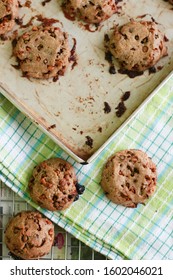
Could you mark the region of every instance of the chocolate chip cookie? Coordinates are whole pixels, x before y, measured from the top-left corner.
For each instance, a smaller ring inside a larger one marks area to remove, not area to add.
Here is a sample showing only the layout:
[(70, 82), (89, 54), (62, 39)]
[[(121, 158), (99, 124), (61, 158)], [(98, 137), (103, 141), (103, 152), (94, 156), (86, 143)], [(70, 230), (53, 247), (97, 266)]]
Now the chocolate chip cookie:
[(48, 219), (42, 216), (39, 212), (35, 211), (23, 211), (12, 217), (7, 225), (5, 231), (5, 243), (11, 253), (23, 259), (38, 259), (43, 256), (49, 253), (51, 249), (54, 239), (54, 226), (52, 222)]
[(0, 35), (3, 35), (10, 31), (13, 27), (15, 23), (15, 18), (17, 17), (18, 13), (18, 1), (16, 0), (0, 0)]
[(116, 26), (112, 35), (110, 39), (109, 49), (112, 54), (119, 62), (122, 68), (127, 70), (134, 71), (143, 71), (153, 66), (163, 57), (167, 55), (167, 49), (165, 41), (165, 37), (162, 33), (158, 28), (158, 24), (152, 21), (135, 21), (133, 20), (120, 27)]
[(57, 78), (61, 75), (65, 75), (64, 74), (69, 64), (69, 59), (71, 54), (68, 39), (68, 35), (59, 28), (54, 26), (44, 26), (35, 26), (30, 30), (26, 32), (17, 39), (15, 46), (13, 50), (13, 54), (17, 57), (19, 64), (24, 76), (36, 78), (40, 79)]
[(72, 18), (71, 19), (76, 17), (77, 18), (82, 19), (84, 22), (93, 24), (102, 22), (109, 18), (115, 13), (117, 12), (117, 6), (115, 1), (113, 0), (94, 0), (90, 1), (86, 0), (65, 0), (63, 3), (62, 7), (65, 14), (69, 16), (66, 17)]
[(107, 197), (113, 202), (128, 207), (134, 208), (140, 203), (144, 204), (150, 196), (152, 196), (155, 191), (156, 187), (157, 174), (156, 170), (156, 166), (146, 153), (140, 150), (131, 149), (120, 151), (111, 156), (104, 167), (102, 174), (101, 185)]
[(42, 162), (34, 168), (33, 173), (29, 181), (29, 191), (32, 199), (42, 207), (52, 211), (63, 210), (69, 207), (74, 201), (78, 199), (79, 195), (83, 193), (85, 187), (80, 186), (77, 182), (77, 180), (73, 166), (65, 160), (58, 158), (52, 158)]

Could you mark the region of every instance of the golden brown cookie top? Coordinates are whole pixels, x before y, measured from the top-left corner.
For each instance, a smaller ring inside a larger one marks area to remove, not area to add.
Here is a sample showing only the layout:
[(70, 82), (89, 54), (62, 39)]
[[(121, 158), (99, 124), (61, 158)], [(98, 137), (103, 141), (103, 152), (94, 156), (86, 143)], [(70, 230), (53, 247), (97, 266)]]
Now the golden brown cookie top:
[(136, 207), (138, 203), (144, 203), (154, 192), (156, 188), (156, 183), (157, 177), (156, 166), (146, 153), (140, 150), (131, 149), (129, 150), (123, 150), (116, 153), (111, 157), (108, 160), (103, 170), (102, 174), (101, 185), (107, 197), (115, 203), (123, 205), (127, 207)]
[(20, 68), (24, 74), (24, 76), (42, 79), (47, 79), (53, 77), (57, 77), (60, 75), (64, 75), (69, 63), (70, 51), (68, 40), (68, 35), (59, 28), (52, 26), (35, 26), (27, 32), (26, 32), (19, 37), (14, 48), (13, 52), (19, 61)]
[(78, 199), (78, 192), (77, 188), (78, 186), (76, 177), (74, 169), (72, 165), (66, 161), (60, 158), (52, 158), (42, 162), (34, 168), (33, 173), (29, 181), (29, 189), (32, 199), (42, 207), (52, 211), (63, 210), (69, 207), (72, 203), (74, 201)]
[(109, 47), (112, 54), (120, 63), (122, 68), (132, 71), (143, 71), (155, 65), (163, 56), (167, 55), (167, 48), (165, 44), (164, 34), (158, 29), (158, 25), (152, 21), (135, 21), (133, 20), (121, 26), (116, 26), (112, 35), (110, 41)]
[(10, 31), (13, 27), (15, 23), (15, 18), (17, 17), (18, 13), (18, 1), (16, 0), (0, 0), (0, 35), (3, 35)]
[(117, 12), (117, 6), (114, 0), (91, 0), (93, 1), (85, 0), (65, 0), (63, 3), (63, 10), (65, 14), (69, 14), (69, 18), (76, 18), (74, 17), (81, 19), (85, 22), (93, 24), (102, 22), (111, 17), (113, 14)]
[(42, 216), (39, 212), (35, 211), (22, 211), (11, 218), (5, 230), (5, 242), (9, 250), (15, 255), (23, 259), (37, 259), (49, 253), (51, 249), (54, 239), (54, 226), (50, 220)]

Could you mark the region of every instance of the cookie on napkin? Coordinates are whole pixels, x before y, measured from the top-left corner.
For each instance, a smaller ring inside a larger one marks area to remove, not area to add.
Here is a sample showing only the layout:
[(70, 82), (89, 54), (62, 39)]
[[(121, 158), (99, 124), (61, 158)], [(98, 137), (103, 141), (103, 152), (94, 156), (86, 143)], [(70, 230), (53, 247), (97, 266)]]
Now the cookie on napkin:
[(156, 187), (157, 174), (156, 170), (156, 166), (148, 155), (144, 152), (140, 150), (131, 149), (127, 150), (123, 150), (116, 153), (108, 159), (107, 163), (104, 167), (102, 174), (101, 185), (107, 197), (113, 202), (128, 207), (134, 208), (140, 203), (144, 204), (150, 196), (152, 196), (155, 191)]
[(63, 210), (69, 207), (74, 201), (78, 199), (79, 195), (83, 193), (85, 187), (78, 184), (74, 169), (72, 165), (66, 161), (60, 158), (51, 158), (44, 161), (37, 165), (34, 169), (31, 177), (29, 181), (29, 191), (32, 199), (42, 207), (52, 211)]

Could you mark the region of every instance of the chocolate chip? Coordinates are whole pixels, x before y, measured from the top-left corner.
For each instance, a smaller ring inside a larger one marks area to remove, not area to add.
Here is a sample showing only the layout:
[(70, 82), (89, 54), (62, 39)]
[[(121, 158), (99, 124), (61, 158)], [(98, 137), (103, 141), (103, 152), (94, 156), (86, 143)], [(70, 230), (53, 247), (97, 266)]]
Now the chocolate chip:
[(93, 140), (90, 136), (86, 136), (87, 141), (86, 139), (85, 144), (89, 146), (91, 148), (93, 148)]
[(126, 105), (125, 107), (124, 102), (121, 101), (115, 109), (117, 109), (116, 114), (117, 117), (121, 117), (123, 115), (126, 110)]
[(130, 91), (126, 91), (121, 98), (122, 101), (126, 101), (130, 96)]
[(77, 201), (79, 199), (79, 195), (78, 193), (75, 197), (74, 201)]
[(85, 190), (85, 186), (81, 185), (82, 184), (77, 183), (76, 186), (77, 191), (79, 195), (83, 194), (83, 193)]
[(111, 108), (109, 104), (107, 103), (109, 102), (104, 102), (104, 113), (107, 114), (111, 112)]
[(116, 74), (116, 70), (114, 65), (111, 65), (109, 69), (109, 73), (112, 74)]

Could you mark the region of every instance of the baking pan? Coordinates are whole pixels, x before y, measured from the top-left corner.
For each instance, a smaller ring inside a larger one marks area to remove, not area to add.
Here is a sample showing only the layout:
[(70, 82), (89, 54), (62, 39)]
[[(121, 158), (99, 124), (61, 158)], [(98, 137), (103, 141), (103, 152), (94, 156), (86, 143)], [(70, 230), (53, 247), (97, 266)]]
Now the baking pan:
[[(75, 37), (76, 44), (77, 64), (69, 67), (67, 72), (56, 81), (51, 80), (45, 81), (46, 80), (29, 79), (23, 77), (21, 71), (15, 67), (16, 61), (12, 54), (12, 46), (11, 39), (0, 41), (0, 86), (2, 94), (42, 129), (47, 134), (63, 149), (79, 163), (91, 163), (131, 118), (133, 118), (142, 107), (172, 75), (173, 63), (173, 11), (171, 5), (167, 2), (161, 0), (119, 1), (118, 6), (118, 13), (113, 16), (99, 26), (89, 26), (77, 20), (72, 21), (65, 17), (61, 8), (61, 3), (56, 0), (46, 1), (36, 1), (21, 1), (19, 19), (26, 28), (17, 22), (11, 36), (16, 32), (20, 34), (27, 30), (27, 24), (33, 16), (33, 24), (40, 24), (37, 15), (41, 15), (42, 18), (52, 18), (57, 20), (62, 29), (69, 33), (70, 40), (74, 42)], [(104, 42), (105, 34), (109, 35), (114, 25), (121, 24), (128, 22), (131, 18), (147, 20), (154, 20), (159, 23), (159, 29), (164, 32), (168, 49), (168, 56), (164, 57), (157, 64), (153, 72), (147, 70), (142, 75), (131, 78), (127, 75), (118, 73), (118, 65), (115, 60), (114, 65), (117, 73), (111, 74), (109, 70), (110, 64), (105, 58), (106, 51)], [(123, 104), (123, 111), (119, 110)]]

